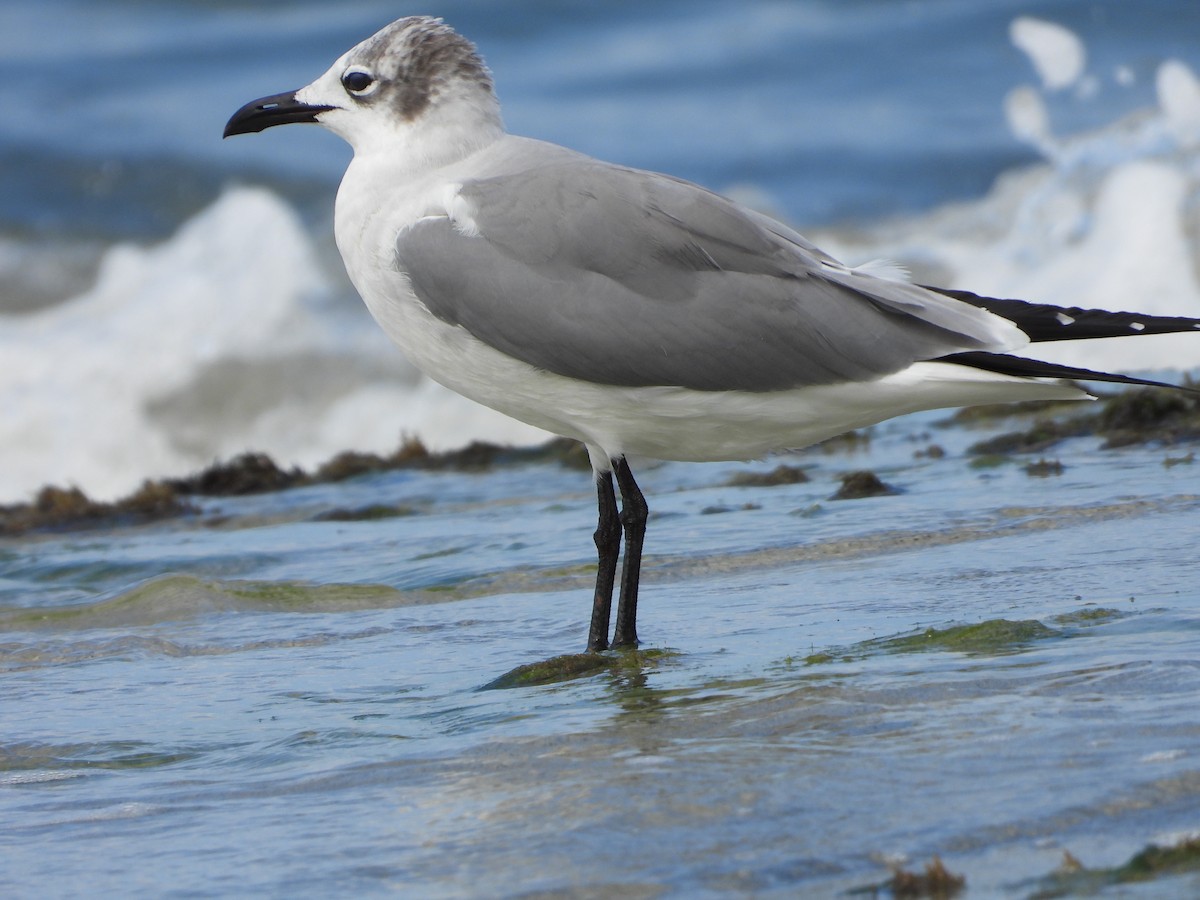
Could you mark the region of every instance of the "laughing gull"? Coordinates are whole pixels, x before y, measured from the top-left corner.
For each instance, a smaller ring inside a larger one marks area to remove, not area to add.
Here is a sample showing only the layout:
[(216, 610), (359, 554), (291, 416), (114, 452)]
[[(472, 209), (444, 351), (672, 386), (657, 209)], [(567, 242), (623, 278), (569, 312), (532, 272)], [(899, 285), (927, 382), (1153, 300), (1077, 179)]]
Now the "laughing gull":
[[(584, 442), (591, 460), (599, 502), (598, 569), (587, 649), (606, 650), (622, 531), (625, 547), (613, 647), (637, 646), (636, 602), (647, 507), (626, 456), (699, 461), (745, 459), (804, 446), (901, 414), (927, 409), (1009, 401), (1090, 397), (1068, 378), (1144, 385), (1154, 382), (1005, 355), (1031, 342), (1196, 330), (1200, 321), (1034, 304), (909, 284), (884, 267), (847, 267), (785, 225), (684, 180), (606, 163), (555, 145), (505, 133), (489, 70), (471, 43), (434, 17), (408, 17), (395, 22), (344, 54), (324, 75), (300, 90), (258, 99), (237, 110), (224, 131), (227, 137), (287, 123), (318, 122), (351, 143), (354, 154), (337, 193), (334, 234), (350, 278), (385, 333), (430, 377), (460, 394), (542, 429)], [(618, 514), (613, 474), (623, 502)]]

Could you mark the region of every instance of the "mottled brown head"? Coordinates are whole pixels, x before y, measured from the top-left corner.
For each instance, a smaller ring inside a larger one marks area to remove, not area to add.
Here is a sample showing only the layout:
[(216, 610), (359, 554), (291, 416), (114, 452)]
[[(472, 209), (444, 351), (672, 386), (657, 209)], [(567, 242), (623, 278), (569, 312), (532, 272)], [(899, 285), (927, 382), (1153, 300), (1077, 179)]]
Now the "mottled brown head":
[(434, 17), (416, 16), (397, 20), (348, 53), (347, 65), (341, 79), (348, 95), (362, 104), (386, 104), (405, 121), (412, 121), (424, 113), (440, 96), (453, 89), (476, 89), (489, 95), (493, 90), (491, 75), (472, 43)]

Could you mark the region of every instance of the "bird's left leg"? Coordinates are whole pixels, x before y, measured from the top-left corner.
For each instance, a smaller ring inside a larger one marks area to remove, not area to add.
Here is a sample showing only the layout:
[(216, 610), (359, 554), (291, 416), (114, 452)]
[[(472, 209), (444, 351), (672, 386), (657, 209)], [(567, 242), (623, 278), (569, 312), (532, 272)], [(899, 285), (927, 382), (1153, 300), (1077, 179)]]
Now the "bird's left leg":
[(620, 519), (624, 529), (625, 540), (624, 559), (615, 629), (613, 639), (613, 647), (636, 647), (639, 642), (636, 632), (637, 599), (643, 543), (648, 515), (648, 506), (636, 482), (625, 458), (615, 460), (615, 472), (622, 499)]
[(598, 553), (598, 566), (592, 614), (587, 649), (590, 653), (608, 649), (608, 634), (611, 610), (611, 601), (620, 546), (621, 526), (615, 496), (611, 472), (607, 471), (595, 474), (599, 514), (597, 527), (594, 538)]

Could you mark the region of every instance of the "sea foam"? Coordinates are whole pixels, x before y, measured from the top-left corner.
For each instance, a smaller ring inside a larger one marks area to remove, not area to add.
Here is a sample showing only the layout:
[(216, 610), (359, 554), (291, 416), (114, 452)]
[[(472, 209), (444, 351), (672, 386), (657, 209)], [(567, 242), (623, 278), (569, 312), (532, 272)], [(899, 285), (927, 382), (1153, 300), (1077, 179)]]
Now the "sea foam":
[(1027, 55), (1041, 79), (1043, 86), (1049, 90), (1061, 90), (1077, 83), (1084, 72), (1086, 61), (1086, 46), (1075, 33), (1056, 23), (1028, 16), (1021, 16), (1011, 22), (1010, 37), (1013, 43)]
[(380, 452), (395, 448), (404, 432), (418, 434), (433, 448), (453, 447), (473, 437), (529, 442), (542, 434), (422, 381), (377, 330), (362, 307), (339, 308), (316, 261), (319, 255), (293, 209), (266, 190), (237, 187), (183, 225), (173, 237), (158, 246), (117, 245), (104, 254), (94, 286), (74, 299), (29, 315), (8, 317), (0, 334), (0, 398), (6, 413), (0, 420), (0, 501), (23, 500), (44, 483), (75, 484), (101, 500), (129, 492), (144, 478), (182, 474), (248, 449), (264, 450), (284, 464), (312, 465), (348, 448)]
[[(1200, 317), (1200, 150), (1196, 123), (1200, 121), (1200, 89), (1192, 72), (1180, 61), (1168, 61), (1159, 69), (1157, 108), (1142, 110), (1086, 134), (1057, 135), (1039, 90), (1028, 86), (1010, 95), (1005, 107), (1014, 135), (1037, 149), (1046, 161), (1004, 173), (985, 197), (854, 232), (821, 234), (818, 241), (847, 261), (884, 256), (908, 265), (918, 282), (961, 288), (983, 294), (1084, 307)], [(1190, 370), (1200, 366), (1200, 335), (1183, 334), (1042, 345), (1021, 352), (1043, 359), (1092, 368), (1126, 371)]]

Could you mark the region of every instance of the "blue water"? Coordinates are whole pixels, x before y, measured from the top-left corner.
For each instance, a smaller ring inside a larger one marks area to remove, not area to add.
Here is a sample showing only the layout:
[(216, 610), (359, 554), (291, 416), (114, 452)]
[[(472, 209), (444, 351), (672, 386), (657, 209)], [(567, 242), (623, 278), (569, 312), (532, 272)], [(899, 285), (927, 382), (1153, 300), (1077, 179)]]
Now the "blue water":
[[(1100, 450), (1095, 439), (1076, 439), (1053, 453), (1067, 468), (1057, 478), (1028, 477), (1019, 463), (973, 468), (964, 446), (997, 430), (940, 429), (934, 415), (877, 428), (865, 447), (797, 455), (812, 481), (775, 489), (722, 487), (738, 466), (669, 464), (640, 470), (652, 509), (640, 631), (650, 648), (675, 648), (677, 655), (546, 687), (479, 691), (512, 667), (581, 648), (590, 598), (592, 501), (583, 473), (543, 463), (478, 474), (399, 472), (258, 497), (202, 500), (200, 514), (162, 525), (0, 541), (0, 658), (5, 700), (0, 755), (0, 887), (7, 896), (212, 895), (574, 896), (572, 892), (648, 896), (830, 896), (884, 882), (893, 863), (920, 869), (935, 853), (968, 879), (972, 896), (1027, 895), (1068, 851), (1091, 866), (1118, 865), (1148, 842), (1171, 842), (1197, 828), (1200, 619), (1193, 550), (1200, 535), (1194, 464), (1163, 465), (1178, 449)], [(1040, 640), (973, 651), (890, 651), (880, 640), (998, 618), (1041, 621), (1056, 632)], [(829, 501), (842, 472), (868, 466), (904, 493), (860, 501)], [(321, 511), (368, 502), (407, 504), (414, 515), (374, 522), (318, 522)], [(1194, 897), (1194, 876), (1157, 881), (1154, 897)], [(947, 452), (939, 459), (913, 457), (934, 440)]]
[[(1090, 438), (1054, 449), (1064, 474), (1034, 479), (1016, 463), (975, 469), (965, 448), (990, 432), (939, 428), (934, 414), (878, 427), (867, 445), (798, 455), (812, 481), (768, 490), (722, 486), (741, 465), (639, 467), (652, 510), (640, 630), (649, 647), (678, 653), (550, 687), (479, 691), (510, 668), (582, 648), (592, 575), (594, 498), (585, 473), (544, 463), (475, 474), (405, 471), (249, 498), (201, 498), (198, 514), (154, 526), (0, 538), (0, 894), (7, 896), (829, 896), (883, 882), (897, 861), (918, 870), (936, 853), (967, 877), (971, 896), (1028, 895), (1068, 851), (1090, 866), (1118, 865), (1151, 841), (1169, 842), (1198, 828), (1200, 493), (1184, 447), (1104, 451)], [(49, 480), (113, 497), (150, 475), (179, 474), (250, 447), (308, 465), (349, 447), (386, 450), (406, 431), (449, 446), (505, 427), (418, 380), (377, 333), (345, 282), (329, 239), (331, 200), (349, 151), (321, 129), (284, 129), (222, 143), (225, 119), (246, 100), (306, 84), (346, 48), (399, 14), (436, 12), (476, 41), (494, 70), (509, 128), (747, 197), (862, 258), (884, 254), (979, 288), (1071, 303), (1195, 304), (1197, 153), (1158, 113), (1154, 73), (1170, 57), (1200, 69), (1200, 6), (1192, 2), (757, 2), (352, 4), (50, 0), (0, 9), (0, 502), (21, 499)], [(1021, 13), (1065, 24), (1085, 42), (1094, 91), (1043, 92), (1062, 156), (1049, 160), (1013, 136), (1001, 110), (1010, 89), (1038, 81), (1006, 30)], [(998, 618), (1043, 621), (1056, 635), (987, 652), (900, 652), (873, 641)], [(841, 473), (871, 467), (902, 494), (832, 503)], [(410, 506), (413, 515), (372, 522), (321, 522), (320, 513), (383, 502)], [(1182, 368), (1190, 358), (1148, 348), (1111, 365)], [(1200, 885), (1190, 875), (1156, 882), (1144, 896), (1196, 897)], [(945, 458), (913, 456), (935, 441)]]
[[(1200, 8), (1181, 0), (1139, 3), (887, 1), (849, 3), (684, 2), (587, 4), (446, 2), (434, 10), (475, 40), (494, 69), (510, 129), (567, 144), (602, 157), (673, 173), (716, 187), (750, 182), (769, 194), (788, 218), (809, 225), (915, 209), (982, 193), (1000, 172), (1035, 156), (1012, 136), (996, 112), (1011, 86), (1031, 79), (1029, 62), (1006, 41), (1007, 25), (1018, 13), (1042, 16), (1078, 30), (1087, 43), (1090, 68), (1103, 74), (1124, 63), (1140, 77), (1129, 87), (1105, 83), (1102, 95), (1083, 104), (1061, 96), (1055, 108), (1067, 130), (1098, 125), (1149, 101), (1155, 63), (1171, 55), (1195, 64)], [(223, 121), (247, 98), (306, 83), (345, 48), (398, 15), (430, 10), (419, 4), (370, 2), (334, 7), (321, 3), (96, 3), (54, 0), (35, 6), (8, 3), (0, 13), (0, 231), (98, 238), (158, 237), (209, 201), (229, 179), (269, 182), (310, 201), (314, 216), (325, 206), (348, 152), (334, 139), (315, 132), (222, 144)]]

